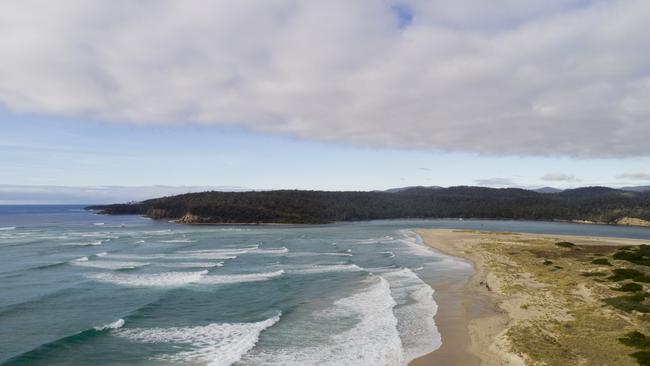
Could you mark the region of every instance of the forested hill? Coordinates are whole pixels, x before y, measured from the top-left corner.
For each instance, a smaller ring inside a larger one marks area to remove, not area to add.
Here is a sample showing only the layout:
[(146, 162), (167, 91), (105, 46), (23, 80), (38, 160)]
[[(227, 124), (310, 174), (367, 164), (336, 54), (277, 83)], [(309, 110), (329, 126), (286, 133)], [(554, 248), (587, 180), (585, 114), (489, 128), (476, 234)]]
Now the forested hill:
[(548, 194), (521, 189), (499, 189), (461, 186), (448, 188), (411, 188), (395, 192), (339, 192), (288, 190), (245, 192), (213, 192), (193, 193), (148, 200), (141, 202), (87, 207), (105, 214), (140, 214), (156, 219), (174, 219), (184, 223), (326, 223), (337, 221), (348, 221), (403, 218), (476, 218), (586, 221), (608, 223), (645, 224), (630, 218), (650, 221), (650, 192), (628, 192), (602, 187), (588, 187)]

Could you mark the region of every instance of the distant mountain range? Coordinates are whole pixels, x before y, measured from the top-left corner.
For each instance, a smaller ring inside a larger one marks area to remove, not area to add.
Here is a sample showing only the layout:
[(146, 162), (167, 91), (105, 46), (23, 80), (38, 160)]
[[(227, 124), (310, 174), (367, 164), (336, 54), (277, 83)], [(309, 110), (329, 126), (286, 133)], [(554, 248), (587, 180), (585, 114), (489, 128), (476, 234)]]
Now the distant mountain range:
[(341, 192), (288, 190), (245, 192), (222, 192), (216, 191), (193, 193), (148, 200), (136, 203), (92, 206), (88, 208), (108, 214), (140, 214), (156, 219), (177, 220), (182, 223), (297, 223), (312, 224), (342, 221), (407, 218), (477, 218), (500, 219), (553, 220), (606, 223), (632, 223), (636, 225), (650, 224), (650, 191), (630, 191), (601, 187), (588, 187), (554, 192), (547, 188), (540, 192), (514, 188), (501, 189), (480, 187), (459, 186), (446, 188), (436, 187), (410, 187), (385, 191), (363, 192)]

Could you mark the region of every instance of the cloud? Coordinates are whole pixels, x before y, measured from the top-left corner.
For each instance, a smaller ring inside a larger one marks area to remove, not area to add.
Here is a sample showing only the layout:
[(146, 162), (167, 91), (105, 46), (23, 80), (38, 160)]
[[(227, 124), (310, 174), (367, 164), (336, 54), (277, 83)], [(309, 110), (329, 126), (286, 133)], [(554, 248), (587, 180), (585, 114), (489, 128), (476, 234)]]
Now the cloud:
[(516, 186), (515, 182), (510, 179), (506, 178), (489, 178), (485, 179), (479, 179), (474, 181), (474, 182), (477, 186), (494, 187), (499, 187), (497, 188), (506, 187), (511, 187)]
[(576, 182), (581, 181), (578, 179), (573, 175), (558, 173), (548, 173), (543, 176), (539, 179), (546, 181), (561, 182)]
[(418, 168), (419, 170), (426, 171), (431, 171), (431, 169), (429, 169), (431, 168), (422, 167)]
[(7, 0), (0, 5), (0, 105), (17, 113), (42, 114), (145, 124), (159, 123), (237, 125), (256, 131), (288, 134), (311, 140), (339, 142), (367, 146), (473, 152), (487, 154), (554, 155), (584, 157), (650, 156), (650, 76), (650, 22), (650, 2), (642, 0), (559, 0), (555, 1), (411, 0), (308, 1), (282, 0), (261, 1), (69, 0), (63, 3), (40, 0)]
[(92, 204), (115, 203), (134, 201), (193, 192), (200, 192), (212, 190), (219, 191), (245, 191), (244, 187), (226, 186), (164, 186), (160, 185), (150, 186), (97, 186), (75, 187), (44, 185), (0, 185), (0, 204)]
[(618, 179), (626, 179), (635, 180), (650, 181), (650, 173), (638, 172), (631, 172), (629, 173), (625, 173), (617, 176)]

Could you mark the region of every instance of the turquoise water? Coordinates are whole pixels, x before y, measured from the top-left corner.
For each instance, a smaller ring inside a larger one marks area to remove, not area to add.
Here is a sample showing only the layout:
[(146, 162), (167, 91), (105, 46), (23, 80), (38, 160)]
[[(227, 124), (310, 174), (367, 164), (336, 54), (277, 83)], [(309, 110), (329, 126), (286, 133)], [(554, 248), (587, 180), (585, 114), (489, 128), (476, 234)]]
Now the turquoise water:
[(470, 272), (469, 264), (428, 250), (413, 232), (412, 228), (437, 227), (623, 237), (650, 239), (649, 229), (532, 222), (462, 220), (399, 220), (312, 226), (183, 226), (131, 216), (105, 216), (92, 214), (77, 206), (0, 206), (0, 362), (6, 365), (338, 365), (400, 365), (438, 348), (441, 341), (433, 319), (436, 309), (429, 283)]

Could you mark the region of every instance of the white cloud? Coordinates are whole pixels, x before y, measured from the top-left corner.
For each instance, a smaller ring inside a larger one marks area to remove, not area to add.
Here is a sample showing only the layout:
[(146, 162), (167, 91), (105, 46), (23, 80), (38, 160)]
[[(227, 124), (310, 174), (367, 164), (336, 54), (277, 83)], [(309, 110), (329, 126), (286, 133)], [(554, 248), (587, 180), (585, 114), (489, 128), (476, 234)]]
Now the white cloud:
[(548, 173), (541, 177), (541, 180), (547, 181), (562, 182), (578, 182), (579, 180), (574, 175), (559, 173)]
[(181, 123), (236, 124), (258, 131), (292, 134), (303, 138), (374, 146), (399, 147), (498, 154), (551, 155), (605, 157), (650, 155), (650, 62), (650, 2), (642, 0), (596, 1), (575, 0), (535, 1), (509, 0), (399, 1), (413, 13), (412, 23), (402, 29), (391, 0), (330, 1), (272, 0), (268, 1), (76, 0), (57, 1), (9, 0), (0, 3), (0, 105), (18, 112), (59, 115), (140, 123)]
[(628, 173), (624, 173), (616, 177), (619, 179), (626, 179), (635, 180), (650, 181), (650, 173), (644, 172), (632, 172)]

